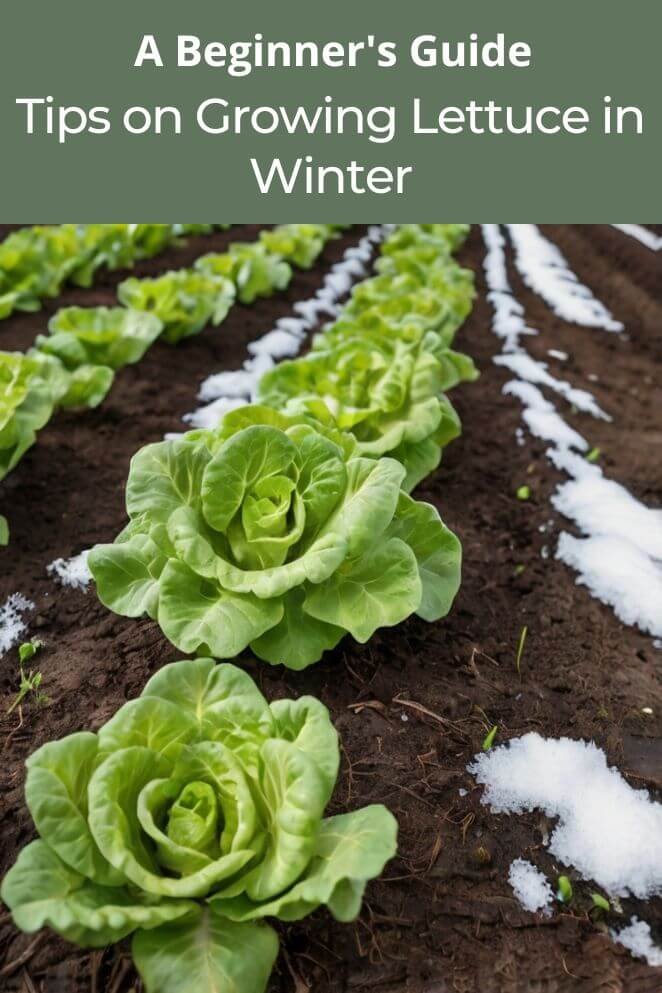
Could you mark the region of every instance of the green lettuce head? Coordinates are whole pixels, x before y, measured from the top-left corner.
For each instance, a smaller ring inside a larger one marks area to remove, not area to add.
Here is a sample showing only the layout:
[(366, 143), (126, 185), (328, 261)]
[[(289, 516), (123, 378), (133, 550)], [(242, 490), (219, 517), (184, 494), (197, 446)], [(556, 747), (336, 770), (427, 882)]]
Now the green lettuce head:
[(397, 822), (384, 806), (372, 806), (325, 819), (323, 815), (337, 779), (339, 760), (338, 738), (325, 707), (312, 696), (268, 704), (248, 675), (232, 665), (199, 659), (168, 664), (149, 681), (140, 697), (125, 704), (97, 734), (80, 732), (41, 747), (27, 762), (26, 799), (40, 838), (25, 847), (2, 883), (1, 895), (19, 928), (30, 933), (48, 925), (68, 940), (83, 947), (101, 947), (133, 933), (133, 956), (148, 993), (263, 993), (277, 953), (279, 939), (263, 918), (297, 921), (324, 903), (340, 922), (357, 917), (367, 881), (377, 876), (396, 851)]
[(13, 469), (25, 453), (35, 442), (37, 433), (50, 419), (56, 407), (96, 406), (106, 394), (113, 380), (112, 370), (102, 367), (83, 365), (70, 374), (57, 358), (32, 349), (27, 354), (16, 352), (0, 352), (0, 480)]
[(377, 457), (387, 455), (400, 461), (408, 472), (402, 486), (408, 492), (439, 464), (442, 448), (460, 434), (460, 421), (444, 393), (462, 381), (476, 379), (477, 373), (471, 358), (444, 347), (435, 333), (421, 334), (411, 342), (373, 332), (364, 331), (324, 351), (317, 350), (302, 358), (281, 362), (263, 376), (259, 388), (259, 401), (286, 412), (305, 412), (314, 417), (324, 405), (339, 429), (350, 433), (357, 439), (357, 454)]
[(195, 263), (196, 270), (209, 275), (228, 279), (236, 286), (238, 299), (245, 304), (251, 304), (259, 297), (269, 296), (288, 285), (292, 275), (291, 267), (281, 256), (270, 252), (262, 242), (255, 243), (234, 243), (230, 245), (228, 251), (220, 254), (209, 254), (202, 257)]
[(259, 658), (298, 670), (317, 661), (347, 633), (365, 643), (379, 627), (395, 625), (414, 613), (430, 621), (446, 615), (459, 586), (461, 553), (458, 539), (444, 526), (434, 506), (414, 501), (400, 489), (406, 472), (400, 463), (387, 457), (377, 461), (356, 454), (353, 438), (304, 416), (286, 416), (266, 407), (248, 406), (226, 415), (219, 430), (191, 432), (180, 439), (145, 446), (132, 460), (125, 496), (130, 522), (113, 544), (96, 546), (87, 558), (102, 602), (125, 617), (147, 614), (158, 622), (167, 638), (183, 651), (230, 659), (249, 646)]
[(323, 224), (285, 224), (260, 233), (260, 240), (270, 252), (281, 257), (300, 268), (307, 269), (312, 266), (322, 251), (326, 243), (333, 235), (332, 226)]
[[(456, 332), (471, 311), (474, 296), (473, 273), (443, 258), (432, 265), (420, 265), (412, 263), (410, 256), (406, 254), (407, 264), (401, 268), (395, 257), (382, 257), (377, 264), (380, 274), (357, 285), (342, 313), (342, 323), (350, 321), (364, 328), (374, 327), (382, 322), (390, 326), (419, 324), (424, 331), (433, 330), (442, 335), (446, 345), (450, 345)], [(326, 332), (315, 337), (313, 348), (324, 347)]]
[(163, 324), (162, 338), (168, 343), (175, 344), (184, 338), (196, 334), (208, 323), (218, 325), (226, 316), (235, 299), (235, 285), (223, 276), (183, 269), (167, 272), (155, 278), (130, 278), (121, 283), (118, 289), (118, 298), (125, 307), (155, 315)]
[(57, 356), (67, 369), (74, 369), (84, 364), (103, 365), (115, 370), (140, 360), (148, 348), (158, 337), (163, 329), (162, 323), (155, 315), (148, 312), (117, 307), (68, 307), (58, 310), (48, 323), (49, 335), (39, 335), (36, 340), (36, 346), (40, 351)]

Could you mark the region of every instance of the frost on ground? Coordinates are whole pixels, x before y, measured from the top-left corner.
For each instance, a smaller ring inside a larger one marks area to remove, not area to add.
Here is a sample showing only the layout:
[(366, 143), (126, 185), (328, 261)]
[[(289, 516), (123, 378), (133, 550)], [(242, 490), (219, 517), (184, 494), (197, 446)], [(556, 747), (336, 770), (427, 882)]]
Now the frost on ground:
[(508, 229), (514, 246), (516, 266), (527, 286), (542, 298), (555, 313), (564, 320), (585, 326), (596, 327), (613, 332), (623, 331), (623, 325), (614, 319), (609, 311), (577, 277), (558, 248), (543, 235), (536, 224), (509, 224)]
[(516, 897), (523, 908), (531, 912), (546, 910), (553, 903), (553, 891), (544, 874), (535, 866), (531, 862), (518, 858), (511, 863), (508, 879)]
[(8, 597), (4, 604), (0, 608), (0, 656), (16, 645), (27, 628), (26, 624), (22, 616), (26, 611), (34, 609), (35, 604), (19, 593), (14, 593)]
[(632, 955), (642, 958), (651, 966), (662, 966), (662, 949), (654, 944), (650, 927), (646, 922), (639, 920), (636, 916), (631, 918), (630, 925), (620, 930), (611, 930), (612, 939), (630, 951)]
[(496, 813), (518, 813), (540, 809), (550, 818), (559, 818), (549, 840), (549, 851), (564, 864), (573, 867), (585, 878), (594, 881), (613, 897), (632, 895), (643, 900), (662, 893), (662, 804), (653, 801), (646, 790), (634, 790), (615, 768), (608, 767), (605, 754), (594, 743), (567, 739), (546, 739), (535, 733), (529, 733), (504, 745), (478, 755), (468, 769), (485, 788), (481, 800)]
[(87, 563), (89, 548), (68, 559), (58, 558), (47, 566), (47, 573), (55, 578), (64, 586), (82, 590), (87, 588), (92, 579)]

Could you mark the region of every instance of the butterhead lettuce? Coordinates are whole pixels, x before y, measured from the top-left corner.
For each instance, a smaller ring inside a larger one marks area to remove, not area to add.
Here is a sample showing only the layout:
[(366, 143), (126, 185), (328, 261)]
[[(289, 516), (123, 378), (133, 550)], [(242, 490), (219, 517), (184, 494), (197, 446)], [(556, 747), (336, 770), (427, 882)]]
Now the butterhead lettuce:
[(402, 489), (406, 469), (391, 457), (377, 460), (357, 454), (355, 438), (305, 416), (288, 416), (266, 407), (248, 406), (226, 415), (218, 430), (191, 432), (180, 439), (145, 446), (132, 460), (125, 494), (130, 522), (113, 544), (97, 545), (87, 558), (102, 603), (124, 616), (148, 615), (158, 622), (167, 638), (183, 651), (229, 659), (249, 646), (259, 658), (299, 670), (319, 660), (325, 650), (335, 647), (346, 633), (365, 643), (379, 627), (395, 625), (415, 612), (428, 621), (440, 618), (449, 611), (460, 580), (460, 544), (432, 506), (412, 500)]
[(356, 437), (358, 454), (378, 457), (387, 455), (401, 462), (407, 471), (403, 486), (408, 492), (439, 464), (442, 449), (460, 433), (460, 421), (445, 393), (461, 381), (476, 379), (477, 373), (471, 358), (445, 347), (434, 332), (423, 333), (418, 325), (413, 326), (419, 332), (408, 341), (398, 336), (397, 327), (392, 334), (366, 331), (345, 336), (344, 340), (326, 350), (319, 349), (302, 358), (281, 362), (262, 376), (258, 394), (259, 401), (287, 412), (305, 412), (319, 417), (323, 406), (338, 427)]
[(367, 881), (377, 876), (396, 851), (397, 822), (385, 807), (376, 805), (325, 819), (324, 812), (335, 785), (339, 764), (338, 737), (325, 707), (313, 696), (268, 703), (249, 676), (237, 667), (202, 658), (165, 665), (147, 684), (140, 697), (125, 704), (97, 733), (79, 732), (41, 747), (27, 761), (26, 800), (40, 838), (25, 847), (3, 881), (1, 894), (19, 928), (31, 933), (47, 925), (71, 942), (84, 947), (101, 947), (133, 933), (133, 956), (147, 993), (263, 993), (277, 953), (279, 938), (263, 918), (296, 921), (324, 904), (340, 922), (357, 917)]

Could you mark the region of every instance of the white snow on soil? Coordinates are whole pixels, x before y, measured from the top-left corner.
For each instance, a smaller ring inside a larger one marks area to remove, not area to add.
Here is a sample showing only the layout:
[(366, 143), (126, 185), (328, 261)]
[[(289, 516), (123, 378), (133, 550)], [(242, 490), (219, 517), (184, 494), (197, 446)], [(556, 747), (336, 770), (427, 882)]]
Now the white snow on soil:
[(517, 380), (511, 380), (503, 388), (503, 394), (517, 396), (521, 401), (524, 407), (522, 416), (532, 435), (556, 445), (566, 448), (576, 448), (582, 451), (587, 451), (589, 447), (588, 442), (565, 422), (556, 410), (552, 403), (548, 402), (538, 388), (529, 382)]
[(612, 939), (630, 951), (633, 956), (643, 958), (650, 966), (657, 967), (662, 966), (662, 949), (654, 944), (650, 927), (647, 923), (633, 916), (628, 926), (620, 930), (614, 930), (610, 932)]
[(536, 224), (512, 224), (507, 226), (515, 251), (515, 264), (526, 285), (544, 300), (556, 315), (567, 321), (586, 326), (599, 328), (612, 332), (621, 332), (624, 326), (614, 319), (609, 311), (577, 277), (558, 248), (543, 235)]
[(648, 248), (654, 251), (658, 251), (662, 250), (662, 238), (642, 225), (634, 224), (614, 224), (612, 226), (631, 237), (635, 238)]
[(18, 592), (9, 596), (5, 602), (0, 608), (0, 655), (2, 655), (17, 644), (27, 629), (27, 625), (22, 616), (27, 611), (34, 609), (35, 604)]
[(546, 877), (537, 867), (527, 860), (518, 858), (510, 865), (508, 880), (517, 899), (524, 909), (531, 912), (544, 911), (549, 912), (548, 908), (552, 904), (554, 895), (551, 887)]
[(184, 416), (183, 420), (195, 428), (215, 428), (227, 411), (254, 401), (262, 375), (281, 359), (297, 355), (310, 331), (317, 327), (323, 318), (334, 318), (340, 310), (340, 302), (350, 291), (355, 281), (366, 276), (374, 247), (390, 233), (393, 225), (376, 225), (371, 227), (358, 244), (347, 249), (340, 261), (332, 266), (319, 290), (309, 299), (294, 303), (294, 314), (280, 319), (272, 330), (247, 346), (251, 357), (245, 361), (241, 369), (213, 374), (205, 379), (201, 385), (198, 396), (202, 403), (196, 410)]
[(77, 555), (67, 559), (59, 557), (47, 566), (47, 573), (55, 578), (64, 586), (82, 590), (86, 590), (92, 579), (87, 563), (87, 558), (90, 550), (86, 549)]
[(574, 867), (585, 879), (594, 881), (610, 895), (621, 897), (632, 895), (643, 900), (662, 893), (662, 804), (653, 801), (646, 790), (633, 789), (616, 768), (609, 768), (604, 752), (591, 742), (541, 737), (538, 733), (530, 733), (478, 755), (468, 769), (485, 788), (481, 800), (496, 813), (516, 814), (541, 809), (547, 817), (558, 819), (548, 841), (550, 852), (563, 864)]
[(617, 617), (625, 624), (638, 626), (641, 630), (655, 637), (662, 636), (662, 568), (636, 546), (621, 538), (608, 535), (596, 535), (584, 538), (578, 538), (561, 531), (555, 556), (578, 573), (577, 583), (587, 587), (595, 597), (612, 608)]
[(611, 417), (600, 408), (592, 394), (585, 390), (572, 387), (567, 381), (561, 380), (551, 375), (546, 364), (535, 360), (522, 351), (498, 356), (494, 359), (496, 365), (505, 366), (520, 379), (533, 384), (547, 387), (562, 396), (571, 404), (579, 410), (599, 419), (610, 421)]
[[(618, 483), (605, 477), (600, 467), (589, 462), (579, 453), (587, 453), (590, 443), (564, 420), (554, 404), (545, 397), (540, 386), (563, 397), (577, 409), (602, 419), (610, 419), (591, 394), (551, 375), (545, 363), (534, 360), (523, 348), (524, 340), (538, 332), (526, 324), (524, 309), (512, 294), (507, 272), (506, 243), (498, 225), (482, 225), (487, 252), (484, 264), (490, 299), (494, 308), (493, 331), (503, 342), (502, 354), (494, 358), (495, 363), (510, 369), (518, 378), (505, 384), (504, 393), (518, 397), (523, 407), (522, 418), (531, 434), (551, 444), (546, 456), (571, 479), (558, 487), (552, 499), (554, 506), (577, 526), (583, 538), (561, 532), (555, 556), (579, 573), (577, 582), (587, 587), (592, 595), (613, 609), (619, 619), (657, 637), (662, 636), (662, 511), (647, 507)], [(516, 248), (519, 270), (529, 272), (529, 284), (553, 305), (543, 291), (550, 288), (536, 269), (552, 257), (557, 261), (548, 265), (568, 265), (533, 225), (508, 225)]]

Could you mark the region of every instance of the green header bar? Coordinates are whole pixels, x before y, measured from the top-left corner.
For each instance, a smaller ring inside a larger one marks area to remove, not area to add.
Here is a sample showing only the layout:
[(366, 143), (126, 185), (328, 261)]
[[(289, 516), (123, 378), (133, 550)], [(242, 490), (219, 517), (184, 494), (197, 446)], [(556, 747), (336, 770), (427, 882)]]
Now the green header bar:
[(1, 221), (185, 221), (380, 220), (518, 221), (583, 222), (657, 219), (662, 148), (659, 101), (662, 5), (645, 0), (629, 2), (504, 0), (500, 3), (356, 0), (223, 3), (197, 0), (184, 4), (128, 0), (24, 0), (7, 8), (0, 34), (0, 132), (2, 136)]

